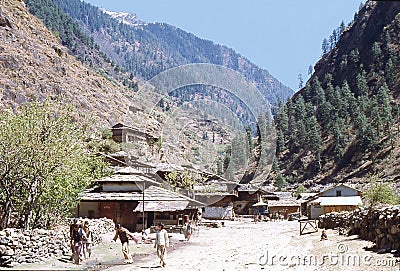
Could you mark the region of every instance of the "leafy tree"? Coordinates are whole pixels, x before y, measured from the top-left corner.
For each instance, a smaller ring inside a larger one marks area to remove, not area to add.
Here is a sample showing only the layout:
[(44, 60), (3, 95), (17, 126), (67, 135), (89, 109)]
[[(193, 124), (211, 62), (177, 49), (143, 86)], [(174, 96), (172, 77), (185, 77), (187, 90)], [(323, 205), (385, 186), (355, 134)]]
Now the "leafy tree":
[(304, 186), (303, 184), (300, 184), (297, 188), (295, 192), (295, 196), (297, 197), (302, 193), (306, 193), (307, 191), (307, 190)]
[(195, 174), (193, 172), (187, 171), (180, 172), (176, 171), (173, 171), (168, 173), (165, 177), (168, 183), (173, 187), (181, 188), (186, 189), (193, 189), (194, 185), (198, 184), (197, 183)]
[(3, 204), (4, 215), (1, 220), (1, 227), (10, 227), (10, 215), (12, 211), (20, 218), (19, 225), (26, 229), (39, 226), (39, 220), (42, 226), (48, 226), (62, 218), (66, 217), (69, 213), (78, 203), (78, 194), (89, 185), (93, 179), (103, 176), (105, 172), (105, 164), (88, 147), (87, 136), (85, 132), (77, 127), (71, 112), (58, 104), (44, 103), (46, 104), (32, 103), (21, 106), (15, 114), (7, 111), (0, 115), (0, 174), (1, 178), (0, 187), (0, 200)]
[(384, 183), (378, 183), (374, 181), (371, 186), (365, 193), (365, 197), (370, 205), (372, 206), (376, 206), (378, 204), (399, 204), (400, 202), (400, 198), (395, 192), (388, 184)]

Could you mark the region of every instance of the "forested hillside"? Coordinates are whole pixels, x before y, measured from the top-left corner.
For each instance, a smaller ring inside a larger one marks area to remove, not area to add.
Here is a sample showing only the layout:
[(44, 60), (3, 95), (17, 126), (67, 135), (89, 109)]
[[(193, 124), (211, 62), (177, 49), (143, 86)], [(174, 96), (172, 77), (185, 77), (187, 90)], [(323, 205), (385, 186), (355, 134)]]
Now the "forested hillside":
[[(292, 90), (282, 84), (265, 70), (258, 67), (231, 49), (197, 37), (171, 25), (160, 23), (154, 23), (148, 24), (139, 22), (135, 25), (128, 23), (123, 23), (98, 8), (79, 0), (29, 0), (27, 3), (32, 13), (42, 19), (49, 28), (53, 29), (54, 25), (60, 32), (64, 31), (64, 25), (54, 21), (55, 15), (46, 7), (51, 7), (56, 4), (69, 16), (77, 21), (89, 38), (89, 48), (92, 41), (99, 46), (100, 51), (104, 52), (107, 58), (111, 59), (113, 64), (117, 64), (135, 77), (147, 80), (167, 69), (189, 63), (211, 63), (225, 66), (237, 71), (256, 84), (264, 96), (273, 103), (280, 99), (285, 100), (293, 94)], [(71, 50), (76, 51), (70, 35), (66, 37), (60, 34), (60, 38)], [(81, 34), (77, 32), (76, 36), (80, 38)]]
[(367, 182), (371, 179), (377, 178), (388, 181), (398, 181), (400, 177), (400, 150), (399, 146), (400, 124), (399, 96), (400, 80), (398, 72), (400, 64), (399, 54), (400, 34), (400, 2), (376, 2), (368, 1), (355, 17), (355, 21), (343, 31), (335, 47), (324, 54), (322, 58), (315, 66), (315, 72), (302, 90), (285, 104), (280, 104), (275, 120), (278, 133), (277, 152), (274, 177), (285, 180), (287, 184), (304, 183), (309, 186), (319, 183), (344, 182)]

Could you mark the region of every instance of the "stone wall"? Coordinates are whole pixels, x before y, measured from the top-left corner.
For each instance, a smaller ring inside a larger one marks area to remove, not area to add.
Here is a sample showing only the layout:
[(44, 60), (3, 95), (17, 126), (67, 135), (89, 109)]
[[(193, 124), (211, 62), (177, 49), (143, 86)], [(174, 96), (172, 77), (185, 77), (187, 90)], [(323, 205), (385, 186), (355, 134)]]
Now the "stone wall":
[(371, 209), (357, 210), (350, 212), (335, 213), (335, 212), (320, 216), (320, 227), (333, 229), (334, 228), (345, 228), (351, 234), (357, 234), (361, 239), (373, 241), (376, 245), (377, 249), (384, 251), (396, 250), (400, 249), (400, 205), (396, 206), (377, 209)]
[[(20, 263), (36, 263), (44, 261), (52, 257), (59, 257), (63, 255), (71, 255), (69, 232), (69, 226), (61, 226), (56, 229), (49, 230), (37, 229), (27, 231), (20, 229), (11, 228), (0, 231), (0, 266), (14, 266)], [(93, 233), (93, 239), (94, 245), (101, 242), (101, 234), (107, 233), (113, 231), (115, 226), (114, 222), (110, 219), (104, 218), (99, 219), (79, 219), (78, 223), (82, 223), (85, 221), (89, 221), (90, 228)], [(66, 223), (69, 224), (71, 220)]]

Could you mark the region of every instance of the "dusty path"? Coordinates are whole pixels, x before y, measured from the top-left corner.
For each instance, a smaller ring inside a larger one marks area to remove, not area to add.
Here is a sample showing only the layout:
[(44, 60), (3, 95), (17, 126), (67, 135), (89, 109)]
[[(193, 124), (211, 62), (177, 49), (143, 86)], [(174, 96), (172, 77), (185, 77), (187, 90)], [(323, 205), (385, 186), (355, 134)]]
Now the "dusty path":
[[(360, 240), (354, 236), (346, 237), (340, 236), (332, 230), (327, 231), (329, 240), (320, 241), (320, 233), (299, 236), (298, 229), (298, 222), (283, 221), (279, 222), (266, 222), (254, 224), (248, 220), (242, 221), (227, 221), (224, 228), (201, 228), (199, 235), (193, 238), (180, 249), (170, 249), (167, 260), (167, 266), (164, 270), (188, 270), (192, 271), (201, 270), (307, 270), (382, 270), (399, 271), (400, 263), (395, 264), (396, 258), (391, 254), (377, 254), (363, 249), (363, 247), (371, 247), (372, 243)], [(157, 259), (153, 251), (153, 254), (139, 260), (133, 264), (109, 268), (110, 271), (134, 270), (163, 270), (159, 266)]]
[(306, 235), (299, 236), (299, 225), (298, 221), (263, 222), (255, 224), (249, 220), (225, 221), (225, 227), (219, 228), (211, 228), (201, 227), (198, 236), (193, 236), (189, 243), (182, 242), (183, 235), (175, 233), (171, 239), (173, 246), (169, 248), (166, 269), (160, 267), (152, 244), (129, 245), (133, 256), (134, 264), (124, 265), (120, 243), (111, 242), (112, 233), (103, 236), (103, 243), (95, 247), (93, 258), (86, 260), (79, 266), (73, 265), (68, 259), (56, 260), (41, 265), (22, 265), (10, 270), (24, 269), (33, 270), (41, 269), (50, 270), (101, 270), (114, 271), (137, 270), (193, 271), (252, 270), (302, 270), (329, 271), (334, 270), (349, 271), (353, 270), (358, 271), (366, 270), (377, 271), (400, 271), (400, 258), (396, 258), (391, 254), (378, 254), (365, 249), (372, 247), (372, 243), (360, 240), (355, 236), (344, 237), (338, 235), (334, 230), (327, 230), (328, 240), (320, 242), (320, 232)]

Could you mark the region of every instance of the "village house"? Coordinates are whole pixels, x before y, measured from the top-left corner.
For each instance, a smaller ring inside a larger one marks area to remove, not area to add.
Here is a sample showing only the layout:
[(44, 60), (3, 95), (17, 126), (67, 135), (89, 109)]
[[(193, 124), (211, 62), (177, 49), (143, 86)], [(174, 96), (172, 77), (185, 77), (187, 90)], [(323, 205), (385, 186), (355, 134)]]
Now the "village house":
[(307, 215), (311, 219), (317, 219), (320, 215), (328, 213), (333, 212), (349, 211), (357, 209), (362, 203), (361, 195), (362, 196), (361, 191), (344, 184), (338, 184), (321, 192), (304, 199), (301, 204), (302, 208), (302, 212)]
[(114, 175), (97, 180), (98, 185), (85, 191), (80, 195), (80, 202), (77, 211), (77, 215), (82, 217), (95, 218), (107, 217), (133, 231), (143, 229), (143, 219), (144, 221), (144, 228), (148, 228), (160, 222), (170, 225), (176, 225), (179, 221), (181, 217), (186, 215), (192, 218), (196, 216), (199, 208), (204, 205), (199, 202), (175, 192), (169, 190), (161, 186), (165, 185), (157, 174), (149, 174), (127, 167), (117, 171)]
[(206, 204), (206, 205), (203, 209), (202, 217), (212, 219), (230, 219), (234, 218), (233, 202), (238, 196), (237, 183), (226, 180), (219, 176), (217, 177), (211, 177), (208, 181), (201, 185), (194, 186), (194, 191), (195, 199)]
[(271, 216), (278, 215), (283, 215), (284, 218), (287, 219), (289, 214), (298, 213), (300, 212), (300, 203), (294, 196), (293, 198), (292, 192), (274, 192), (277, 198), (276, 200), (268, 200), (268, 209)]
[[(267, 204), (263, 205), (262, 204), (264, 201), (275, 200), (279, 198), (273, 193), (258, 187), (256, 187), (250, 184), (239, 184), (237, 188), (238, 192), (238, 197), (234, 199), (233, 206), (235, 213), (239, 215), (251, 215), (259, 212), (262, 207), (263, 206), (267, 206)], [(269, 208), (265, 207), (264, 213), (268, 213), (268, 209)]]
[(121, 123), (118, 123), (111, 127), (112, 137), (112, 138), (115, 142), (122, 143), (132, 143), (145, 142), (149, 144), (150, 145), (154, 144), (158, 141), (158, 137), (154, 136), (147, 132), (139, 129), (140, 128), (132, 127), (128, 126)]

